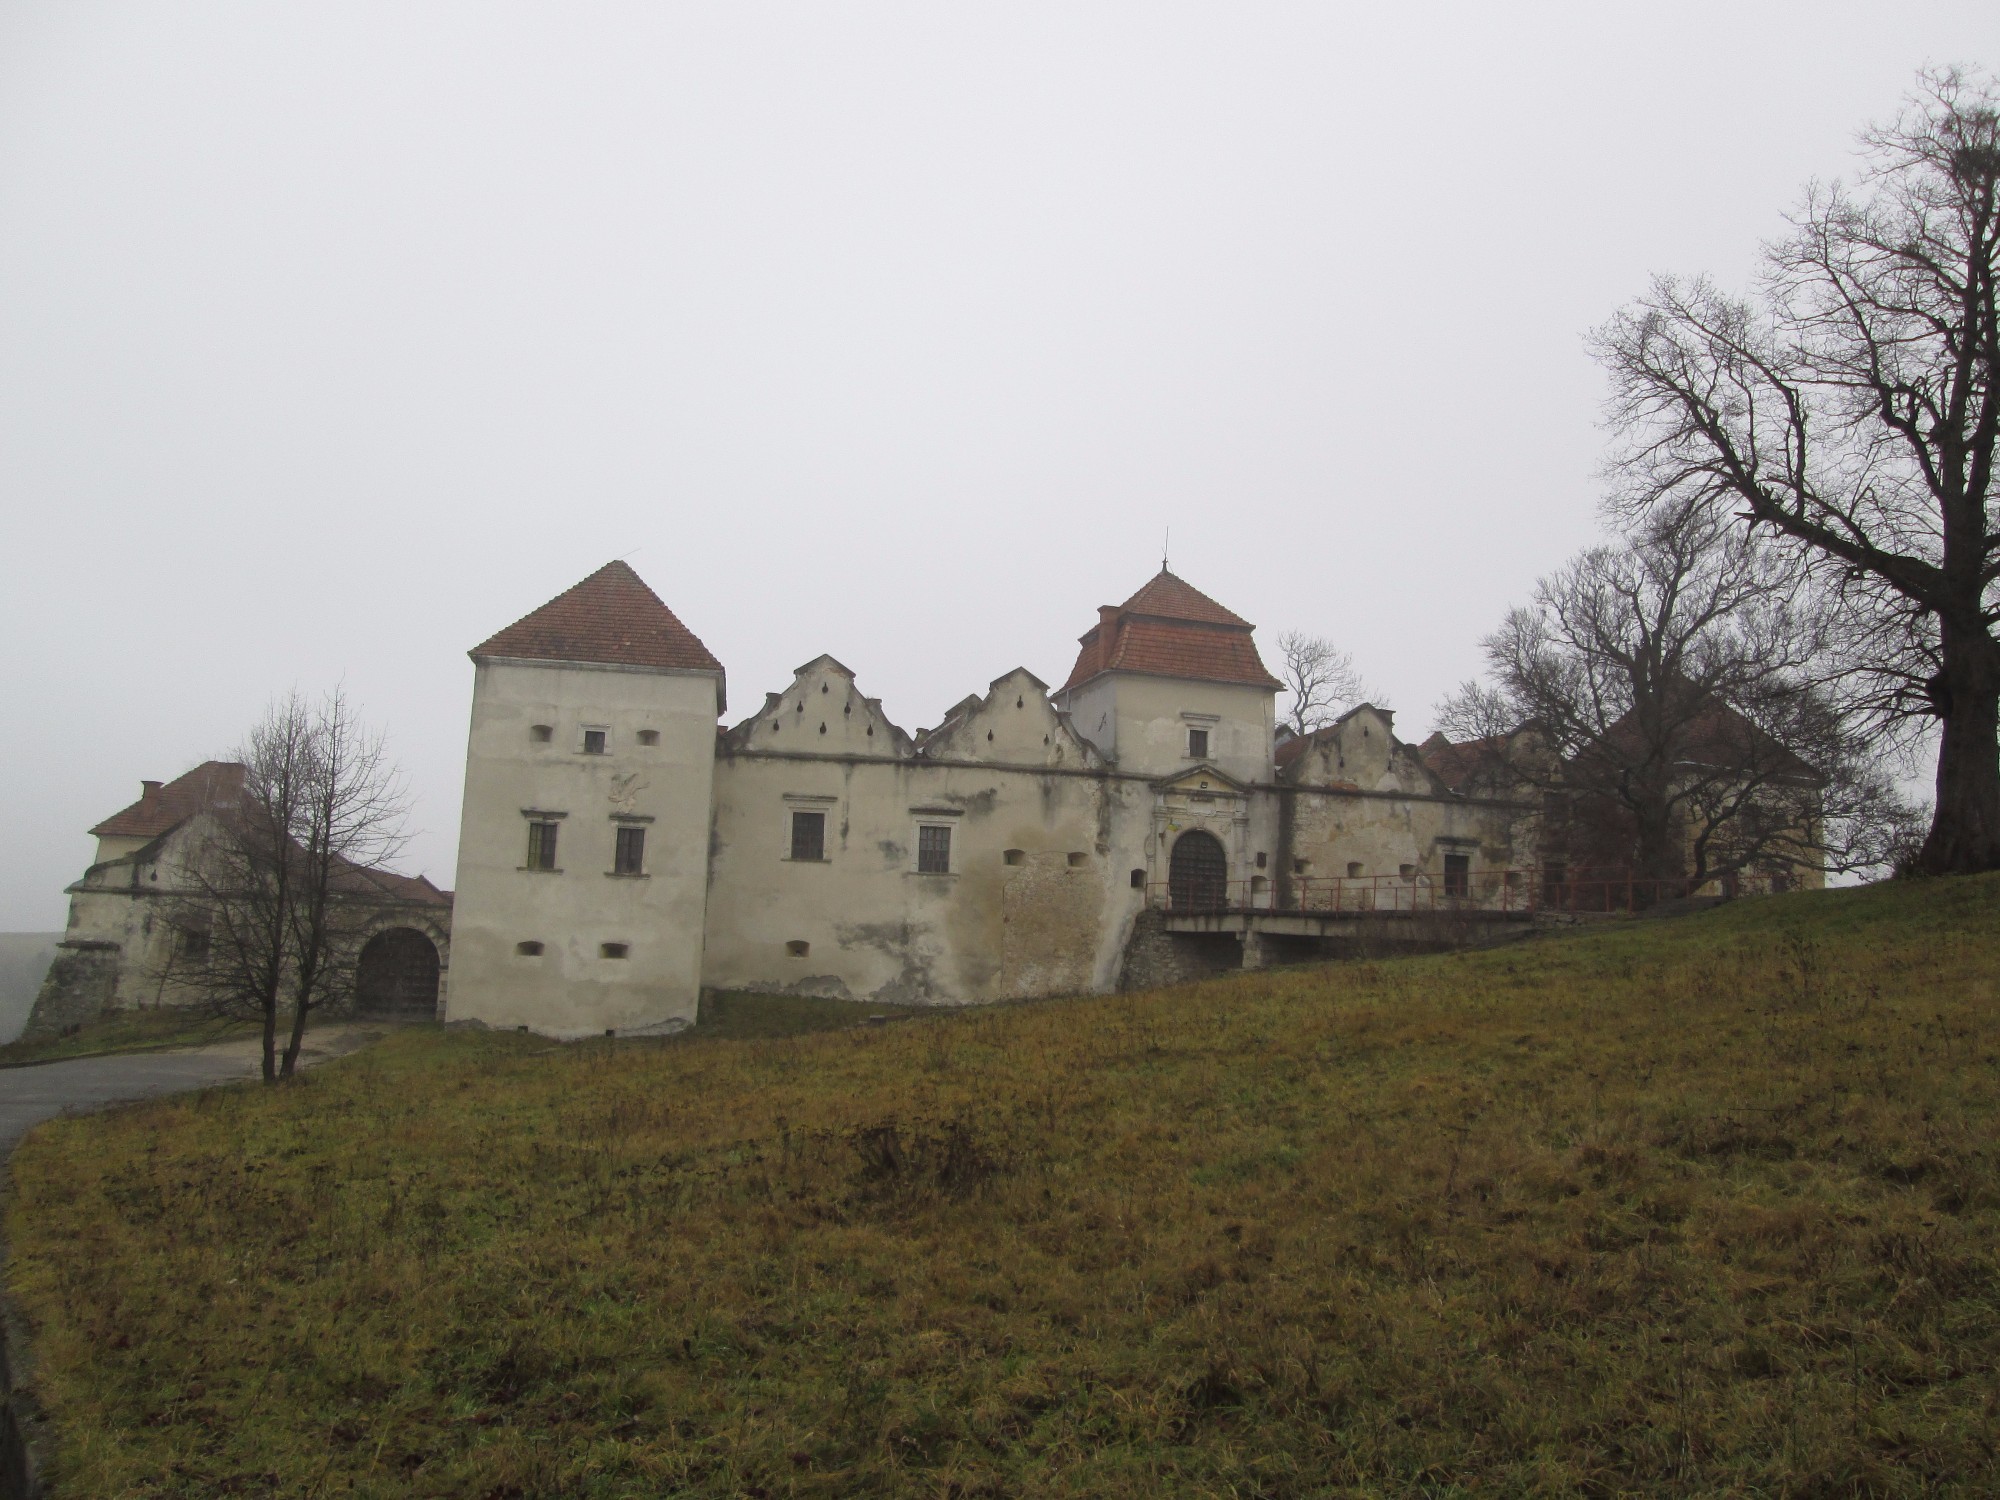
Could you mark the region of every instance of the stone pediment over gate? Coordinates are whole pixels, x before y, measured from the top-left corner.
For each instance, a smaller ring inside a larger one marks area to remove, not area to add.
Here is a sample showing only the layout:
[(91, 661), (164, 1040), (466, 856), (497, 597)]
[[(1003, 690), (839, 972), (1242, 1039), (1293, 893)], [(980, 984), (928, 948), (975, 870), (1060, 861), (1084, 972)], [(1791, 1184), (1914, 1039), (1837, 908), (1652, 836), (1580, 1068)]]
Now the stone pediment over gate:
[(1199, 765), (1154, 781), (1153, 786), (1157, 794), (1164, 796), (1177, 796), (1200, 800), (1219, 798), (1241, 798), (1249, 793), (1250, 787), (1210, 765)]

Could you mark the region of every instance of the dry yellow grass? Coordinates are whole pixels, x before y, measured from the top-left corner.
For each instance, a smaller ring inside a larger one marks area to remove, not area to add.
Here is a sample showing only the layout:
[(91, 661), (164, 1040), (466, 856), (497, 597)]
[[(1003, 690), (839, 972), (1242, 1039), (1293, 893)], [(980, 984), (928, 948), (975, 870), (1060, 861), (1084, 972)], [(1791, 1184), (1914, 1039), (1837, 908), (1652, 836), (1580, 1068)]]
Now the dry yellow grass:
[(1042, 1004), (793, 1038), (550, 1047), (517, 1037), (410, 1032), (282, 1090), (234, 1089), (42, 1128), (15, 1158), (9, 1283), (38, 1330), (39, 1392), (59, 1431), (61, 1495), (649, 1496), (1967, 1494), (2000, 1489), (2000, 1280), (1996, 1280), (2000, 881), (1985, 879), (1747, 901), (1710, 915), (1488, 953), (1253, 975), (1159, 993)]

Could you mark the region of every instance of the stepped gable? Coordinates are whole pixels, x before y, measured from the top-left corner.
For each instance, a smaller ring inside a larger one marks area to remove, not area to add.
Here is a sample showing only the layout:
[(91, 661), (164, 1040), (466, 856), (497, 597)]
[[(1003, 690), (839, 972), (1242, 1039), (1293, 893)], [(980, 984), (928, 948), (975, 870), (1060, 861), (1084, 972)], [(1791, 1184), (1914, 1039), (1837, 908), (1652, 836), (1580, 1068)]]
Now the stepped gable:
[(1168, 677), (1248, 685), (1275, 690), (1284, 686), (1264, 667), (1253, 640), (1253, 626), (1164, 568), (1122, 605), (1100, 607), (1098, 625), (1079, 638), (1081, 650), (1063, 689), (1073, 689), (1104, 672), (1121, 671)]
[(625, 562), (615, 560), (471, 650), (474, 661), (490, 658), (614, 665), (723, 675), (722, 664)]
[(90, 836), (153, 838), (171, 831), (189, 818), (211, 807), (234, 807), (240, 799), (247, 769), (238, 762), (207, 761), (171, 782), (142, 781), (142, 798), (90, 829)]

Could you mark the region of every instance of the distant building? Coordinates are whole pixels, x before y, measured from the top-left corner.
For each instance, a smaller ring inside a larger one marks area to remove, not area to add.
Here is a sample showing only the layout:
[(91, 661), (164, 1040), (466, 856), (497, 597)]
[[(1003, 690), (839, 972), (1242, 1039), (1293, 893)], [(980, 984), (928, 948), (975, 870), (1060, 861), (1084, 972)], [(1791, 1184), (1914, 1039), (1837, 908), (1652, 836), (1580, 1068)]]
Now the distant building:
[[(71, 887), (68, 924), (23, 1035), (30, 1038), (53, 1034), (107, 1011), (187, 1003), (186, 979), (205, 960), (207, 935), (186, 921), (187, 900), (198, 889), (195, 874), (213, 818), (232, 816), (241, 803), (246, 768), (236, 762), (207, 761), (172, 782), (142, 781), (142, 797), (89, 830), (97, 840), (96, 859)], [(449, 951), (451, 896), (421, 878), (348, 866), (342, 879), (349, 899), (366, 911), (354, 1002), (359, 1009), (434, 1016)]]
[(954, 706), (936, 728), (911, 734), (890, 721), (842, 662), (820, 655), (734, 728), (716, 729), (726, 705), (724, 667), (624, 562), (612, 563), (476, 648), (447, 1015), (564, 1036), (673, 1027), (691, 1019), (704, 986), (928, 1005), (1112, 990), (1203, 969), (1317, 955), (1370, 920), (1444, 909), (1468, 918), (1519, 913), (1532, 846), (1533, 799), (1458, 792), (1395, 736), (1391, 713), (1365, 704), (1313, 736), (1281, 738), (1275, 728), (1276, 681), (1259, 658), (1252, 625), (1164, 569), (1123, 604), (1100, 609), (1060, 690), (1018, 667)]

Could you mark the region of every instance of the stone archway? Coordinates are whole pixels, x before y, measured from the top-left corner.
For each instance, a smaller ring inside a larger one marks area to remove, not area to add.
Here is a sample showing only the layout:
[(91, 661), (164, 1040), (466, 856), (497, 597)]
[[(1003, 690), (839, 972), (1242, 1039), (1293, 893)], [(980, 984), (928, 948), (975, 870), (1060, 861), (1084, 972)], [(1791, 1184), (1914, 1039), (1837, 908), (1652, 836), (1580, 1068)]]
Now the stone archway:
[(358, 1014), (434, 1020), (437, 1012), (440, 968), (439, 952), (431, 937), (416, 929), (396, 926), (373, 935), (362, 949), (356, 969), (355, 1008)]
[(1227, 904), (1228, 876), (1227, 858), (1222, 843), (1213, 835), (1200, 830), (1190, 830), (1180, 835), (1171, 851), (1169, 873), (1170, 909), (1175, 912), (1214, 912), (1223, 910)]

